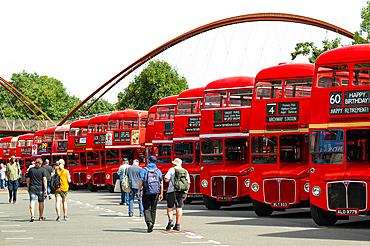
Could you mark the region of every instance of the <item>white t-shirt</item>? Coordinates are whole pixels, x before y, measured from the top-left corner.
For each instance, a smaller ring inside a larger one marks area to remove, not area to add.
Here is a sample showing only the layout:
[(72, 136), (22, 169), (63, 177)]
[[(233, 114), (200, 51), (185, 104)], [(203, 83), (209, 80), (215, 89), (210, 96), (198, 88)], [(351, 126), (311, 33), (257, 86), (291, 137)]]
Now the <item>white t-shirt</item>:
[[(166, 179), (170, 180), (169, 183), (168, 190), (167, 188), (167, 193), (175, 192), (174, 191), (174, 181), (175, 171), (174, 167), (170, 168), (164, 177)], [(187, 175), (187, 179), (190, 186), (190, 178), (188, 173), (186, 170)], [(175, 168), (182, 168), (176, 166)]]
[(6, 175), (5, 176), (6, 169), (4, 166), (1, 170), (0, 168), (0, 179), (5, 179)]

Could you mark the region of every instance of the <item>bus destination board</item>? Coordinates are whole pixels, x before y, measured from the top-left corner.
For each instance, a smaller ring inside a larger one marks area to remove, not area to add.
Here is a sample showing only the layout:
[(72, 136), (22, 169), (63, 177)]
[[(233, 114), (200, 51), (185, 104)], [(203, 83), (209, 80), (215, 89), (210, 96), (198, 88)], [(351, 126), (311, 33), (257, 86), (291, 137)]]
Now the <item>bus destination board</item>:
[(200, 117), (189, 117), (188, 120), (188, 126), (191, 127), (200, 127)]
[(282, 102), (278, 104), (278, 114), (281, 115), (286, 115), (299, 114), (299, 102)]
[(239, 110), (228, 110), (224, 111), (223, 117), (223, 121), (240, 121), (241, 119), (241, 111)]
[(273, 116), (269, 117), (266, 117), (266, 122), (270, 123), (273, 122), (294, 122), (299, 120), (299, 116)]
[[(362, 106), (365, 105), (370, 105), (370, 90), (361, 90), (359, 91), (348, 91), (344, 92), (344, 98), (342, 92), (331, 92), (329, 99), (329, 104), (331, 108), (329, 108), (329, 115), (335, 115), (358, 114), (368, 114), (370, 111), (370, 106)], [(348, 107), (342, 107), (346, 105)]]
[(214, 123), (213, 126), (215, 128), (232, 127), (240, 127), (240, 122), (226, 122), (224, 123)]

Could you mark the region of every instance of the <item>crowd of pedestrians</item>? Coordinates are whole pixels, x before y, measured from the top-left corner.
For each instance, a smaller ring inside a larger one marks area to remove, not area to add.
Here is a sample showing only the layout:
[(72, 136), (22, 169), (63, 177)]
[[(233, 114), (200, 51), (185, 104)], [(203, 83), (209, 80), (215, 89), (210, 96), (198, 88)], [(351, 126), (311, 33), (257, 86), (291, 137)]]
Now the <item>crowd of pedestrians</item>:
[[(140, 217), (144, 216), (145, 221), (148, 233), (152, 232), (156, 219), (157, 203), (163, 199), (163, 181), (169, 183), (167, 191), (167, 211), (168, 223), (165, 230), (180, 230), (180, 224), (183, 212), (182, 211), (190, 184), (190, 180), (188, 172), (183, 168), (181, 159), (177, 158), (173, 161), (173, 167), (168, 170), (163, 179), (161, 170), (156, 165), (157, 160), (155, 156), (149, 156), (147, 165), (142, 169), (139, 165), (139, 161), (135, 159), (130, 166), (128, 159), (124, 158), (120, 167), (117, 173), (121, 183), (121, 196), (120, 205), (128, 205), (128, 214), (131, 218), (134, 214), (134, 201), (136, 196), (138, 203)], [(42, 159), (38, 158), (28, 168), (26, 174), (27, 185), (30, 201), (29, 207), (31, 216), (30, 223), (35, 220), (36, 199), (39, 205), (39, 221), (45, 220), (44, 213), (44, 199), (52, 199), (51, 193), (55, 193), (55, 208), (57, 216), (56, 221), (61, 221), (61, 203), (63, 207), (63, 220), (68, 220), (67, 211), (67, 195), (71, 181), (69, 171), (63, 167), (66, 165), (63, 159), (58, 160), (54, 168), (50, 166), (49, 160), (46, 159), (44, 163)], [(8, 165), (0, 164), (0, 189), (6, 189), (5, 185), (7, 180), (9, 193), (9, 202), (16, 204), (17, 198), (18, 183), (21, 173), (20, 166), (13, 155), (9, 161)], [(51, 184), (53, 175), (59, 180), (59, 188), (51, 191)], [(122, 187), (125, 176), (127, 176), (130, 190), (129, 192), (125, 192)], [(176, 221), (173, 220), (174, 210), (176, 205)], [(185, 178), (181, 181), (181, 175)]]

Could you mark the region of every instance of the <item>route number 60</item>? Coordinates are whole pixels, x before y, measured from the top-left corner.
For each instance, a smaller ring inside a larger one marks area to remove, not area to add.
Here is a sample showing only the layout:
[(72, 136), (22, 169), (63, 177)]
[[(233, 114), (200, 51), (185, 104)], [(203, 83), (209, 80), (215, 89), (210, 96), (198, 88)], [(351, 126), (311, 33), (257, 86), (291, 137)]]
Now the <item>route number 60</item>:
[(340, 92), (332, 92), (334, 93), (330, 93), (330, 105), (333, 106), (341, 106), (342, 104), (342, 93)]

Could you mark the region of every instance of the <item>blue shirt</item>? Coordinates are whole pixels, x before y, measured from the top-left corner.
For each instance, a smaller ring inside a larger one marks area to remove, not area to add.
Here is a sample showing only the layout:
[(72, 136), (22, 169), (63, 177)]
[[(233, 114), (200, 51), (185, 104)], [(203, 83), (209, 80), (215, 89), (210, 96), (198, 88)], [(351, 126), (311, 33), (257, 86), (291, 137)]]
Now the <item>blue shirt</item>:
[(140, 173), (140, 177), (142, 180), (143, 182), (145, 178), (145, 175), (147, 171), (146, 169), (147, 168), (151, 170), (157, 168), (156, 170), (158, 172), (161, 182), (162, 180), (162, 173), (156, 166), (156, 164), (154, 163), (150, 163), (146, 166), (147, 167), (142, 169)]

